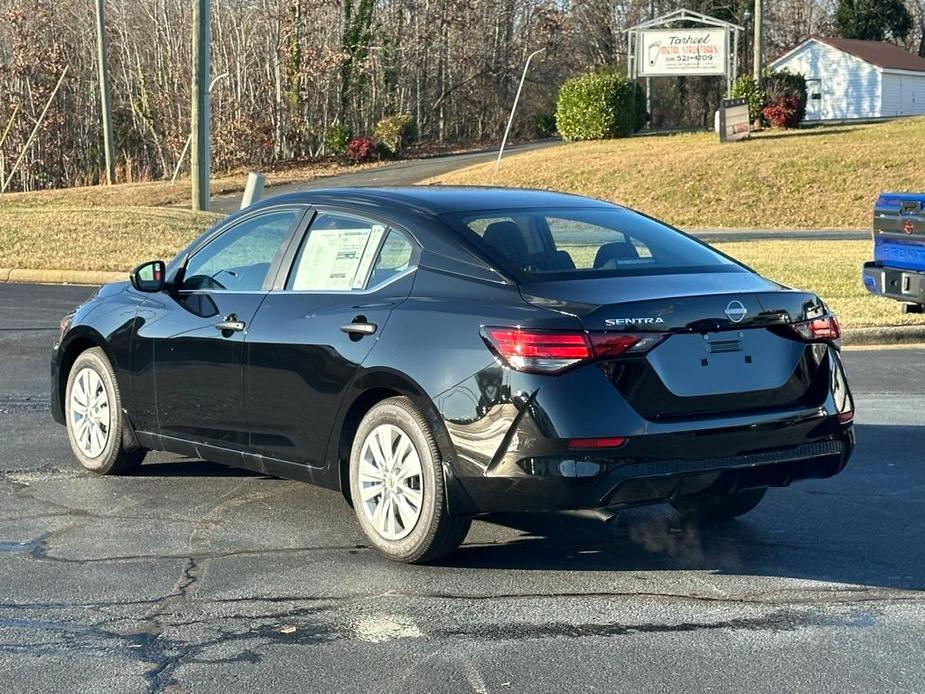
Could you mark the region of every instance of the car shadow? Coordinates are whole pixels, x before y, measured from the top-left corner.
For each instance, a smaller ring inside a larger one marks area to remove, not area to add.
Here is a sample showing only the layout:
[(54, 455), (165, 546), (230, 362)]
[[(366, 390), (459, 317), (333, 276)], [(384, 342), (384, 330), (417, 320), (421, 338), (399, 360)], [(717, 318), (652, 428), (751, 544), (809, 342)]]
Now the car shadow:
[(234, 468), (196, 458), (176, 456), (173, 460), (166, 461), (144, 462), (134, 475), (144, 477), (267, 477), (266, 475), (241, 468)]
[(470, 533), (470, 542), (443, 563), (450, 567), (555, 571), (648, 571), (697, 570), (728, 574), (785, 577), (867, 586), (915, 590), (925, 590), (925, 503), (925, 466), (920, 463), (925, 446), (925, 427), (858, 425), (858, 447), (848, 467), (833, 479), (804, 481), (784, 489), (772, 489), (762, 503), (748, 515), (725, 524), (704, 527), (684, 521), (667, 505), (628, 509), (606, 522), (590, 514), (500, 514), (484, 519), (489, 523), (518, 531), (517, 539), (497, 542), (479, 542), (479, 533)]

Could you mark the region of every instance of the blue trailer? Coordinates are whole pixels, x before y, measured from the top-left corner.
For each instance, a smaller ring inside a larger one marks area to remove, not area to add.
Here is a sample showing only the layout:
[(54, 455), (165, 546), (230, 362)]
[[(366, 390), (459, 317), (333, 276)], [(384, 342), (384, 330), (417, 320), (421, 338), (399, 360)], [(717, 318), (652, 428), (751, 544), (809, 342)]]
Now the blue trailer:
[(925, 306), (925, 194), (884, 193), (879, 196), (874, 209), (873, 222), (874, 260), (863, 264), (863, 281), (868, 291), (875, 295), (891, 298), (903, 303), (903, 312), (922, 313)]

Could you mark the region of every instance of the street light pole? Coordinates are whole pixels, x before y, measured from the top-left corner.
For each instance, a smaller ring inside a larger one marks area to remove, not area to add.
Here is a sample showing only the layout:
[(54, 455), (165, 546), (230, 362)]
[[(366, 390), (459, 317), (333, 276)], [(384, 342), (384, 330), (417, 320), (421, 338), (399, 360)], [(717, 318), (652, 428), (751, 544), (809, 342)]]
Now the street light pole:
[(108, 184), (114, 184), (115, 171), (112, 117), (111, 92), (108, 65), (108, 43), (105, 31), (104, 0), (96, 0), (96, 14), (98, 74), (101, 105), (101, 117), (105, 155), (106, 179)]
[(501, 160), (512, 124), (515, 113), (530, 63), (535, 56), (546, 50), (545, 47), (534, 51), (527, 58), (509, 118), (496, 162), (495, 169), (496, 173), (499, 169)]
[(207, 86), (210, 73), (210, 0), (192, 0), (192, 52), (193, 64), (191, 108), (191, 156), (192, 210), (197, 211), (208, 211), (210, 196), (210, 94)]

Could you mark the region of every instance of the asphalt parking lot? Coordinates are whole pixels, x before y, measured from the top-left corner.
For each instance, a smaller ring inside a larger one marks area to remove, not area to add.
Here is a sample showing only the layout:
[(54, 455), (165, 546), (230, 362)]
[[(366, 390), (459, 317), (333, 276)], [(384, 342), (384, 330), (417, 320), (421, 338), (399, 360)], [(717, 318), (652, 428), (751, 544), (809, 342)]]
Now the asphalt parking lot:
[(62, 429), (47, 414), (47, 353), (61, 315), (91, 292), (88, 288), (0, 284), (0, 681), (5, 691), (169, 692), (441, 692), (742, 691), (925, 692), (925, 348), (849, 350), (844, 354), (857, 399), (858, 449), (847, 470), (837, 477), (773, 490), (756, 512), (719, 530), (682, 527), (665, 507), (632, 510), (606, 525), (591, 517), (543, 518), (511, 517), (476, 523), (462, 550), (440, 566), (414, 567), (387, 563), (363, 545), (350, 510), (337, 493), (173, 456), (150, 454), (138, 476), (101, 478), (77, 471)]

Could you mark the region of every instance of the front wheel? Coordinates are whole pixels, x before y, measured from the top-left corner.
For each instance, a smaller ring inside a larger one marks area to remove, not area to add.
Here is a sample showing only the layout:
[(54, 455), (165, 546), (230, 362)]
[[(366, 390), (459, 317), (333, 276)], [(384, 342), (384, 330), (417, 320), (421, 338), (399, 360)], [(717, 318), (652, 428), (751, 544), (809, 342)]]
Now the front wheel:
[(671, 503), (683, 518), (706, 523), (718, 523), (728, 521), (747, 513), (756, 507), (765, 496), (767, 489), (762, 488), (738, 492), (733, 494), (725, 494), (694, 496), (679, 499)]
[(139, 468), (146, 451), (141, 448), (126, 448), (123, 438), (124, 426), (119, 388), (111, 365), (101, 348), (92, 348), (80, 353), (69, 372), (65, 396), (65, 410), (68, 439), (73, 452), (83, 468), (98, 474), (124, 474)]
[(374, 406), (361, 421), (353, 443), (350, 462), (350, 488), (355, 512), (362, 531), (373, 547), (389, 559), (409, 563), (423, 563), (436, 560), (455, 551), (464, 539), (471, 524), (471, 518), (449, 515), (441, 459), (430, 428), (423, 416), (406, 397), (395, 397), (383, 401)]

